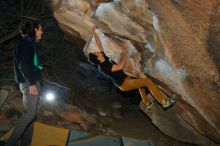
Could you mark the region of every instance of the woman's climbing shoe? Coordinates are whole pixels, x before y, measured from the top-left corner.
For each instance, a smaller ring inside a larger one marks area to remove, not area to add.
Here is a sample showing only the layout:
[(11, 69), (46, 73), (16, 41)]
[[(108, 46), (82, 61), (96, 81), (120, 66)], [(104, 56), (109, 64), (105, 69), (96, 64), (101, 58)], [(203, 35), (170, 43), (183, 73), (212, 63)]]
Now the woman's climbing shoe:
[(146, 104), (146, 109), (149, 110), (151, 109), (154, 104), (153, 102), (150, 102)]
[(171, 99), (168, 99), (166, 103), (161, 105), (164, 107), (162, 108), (166, 110), (167, 109), (173, 106), (174, 104), (175, 106), (176, 101), (173, 97), (173, 99), (169, 98)]

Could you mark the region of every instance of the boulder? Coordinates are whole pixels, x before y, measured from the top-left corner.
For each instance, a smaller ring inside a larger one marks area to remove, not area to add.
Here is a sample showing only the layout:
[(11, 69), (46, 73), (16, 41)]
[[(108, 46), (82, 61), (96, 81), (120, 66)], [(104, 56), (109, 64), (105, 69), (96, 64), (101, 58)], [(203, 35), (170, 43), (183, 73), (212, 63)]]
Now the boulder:
[(141, 105), (141, 109), (151, 118), (153, 123), (164, 133), (176, 139), (187, 142), (203, 145), (211, 144), (215, 145), (220, 143), (220, 108), (219, 104), (220, 80), (219, 40), (220, 24), (219, 20), (220, 14), (220, 4), (218, 0), (197, 0), (191, 1), (165, 0), (142, 0), (130, 1), (124, 0), (104, 1), (66, 0), (60, 1), (51, 1), (52, 8), (56, 19), (68, 40), (79, 37), (87, 41), (84, 51), (85, 55), (93, 51), (98, 51), (99, 47), (94, 39), (93, 26), (97, 27), (97, 33), (104, 47), (105, 53), (113, 60), (117, 62), (121, 59), (121, 55), (125, 50), (129, 49), (129, 55), (130, 65), (125, 68), (128, 74), (137, 77), (151, 76), (180, 96), (176, 105), (168, 111), (164, 111), (159, 107), (149, 113)]

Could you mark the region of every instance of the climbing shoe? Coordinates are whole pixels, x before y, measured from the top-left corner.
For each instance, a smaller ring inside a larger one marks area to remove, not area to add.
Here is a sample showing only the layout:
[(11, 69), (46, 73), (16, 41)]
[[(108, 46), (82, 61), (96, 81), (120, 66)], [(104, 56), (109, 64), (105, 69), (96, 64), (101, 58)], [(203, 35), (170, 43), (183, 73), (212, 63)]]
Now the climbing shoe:
[(173, 99), (169, 98), (171, 99), (168, 99), (166, 103), (161, 105), (164, 107), (162, 108), (166, 110), (167, 109), (173, 106), (174, 104), (175, 106), (176, 101), (173, 97)]
[(151, 109), (154, 104), (153, 102), (148, 102), (150, 103), (146, 103), (146, 109), (149, 110)]

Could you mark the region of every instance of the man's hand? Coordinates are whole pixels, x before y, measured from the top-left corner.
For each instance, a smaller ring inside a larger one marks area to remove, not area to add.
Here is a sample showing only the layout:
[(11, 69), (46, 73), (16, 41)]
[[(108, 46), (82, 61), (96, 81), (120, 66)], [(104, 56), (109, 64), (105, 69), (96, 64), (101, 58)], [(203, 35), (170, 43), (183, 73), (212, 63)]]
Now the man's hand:
[(37, 87), (35, 86), (37, 85), (31, 85), (30, 87), (29, 85), (29, 89), (30, 95), (35, 95), (35, 96), (39, 94), (38, 91)]
[(2, 120), (6, 118), (5, 113), (1, 111), (0, 112), (0, 120)]

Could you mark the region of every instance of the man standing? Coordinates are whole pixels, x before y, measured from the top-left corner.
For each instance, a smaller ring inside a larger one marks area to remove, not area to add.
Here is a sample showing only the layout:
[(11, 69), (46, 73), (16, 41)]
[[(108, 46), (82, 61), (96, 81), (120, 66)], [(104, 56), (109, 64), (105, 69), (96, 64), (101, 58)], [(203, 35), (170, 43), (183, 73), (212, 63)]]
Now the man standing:
[(20, 90), (23, 95), (23, 103), (25, 111), (15, 126), (14, 130), (12, 134), (5, 145), (6, 146), (14, 146), (18, 145), (19, 140), (21, 146), (30, 146), (33, 132), (33, 122), (35, 118), (36, 114), (37, 104), (39, 99), (40, 83), (42, 79), (41, 71), (42, 67), (39, 65), (38, 50), (37, 44), (41, 38), (43, 32), (42, 27), (38, 22), (33, 25), (30, 23), (25, 23), (21, 28), (21, 32), (22, 38), (18, 44), (14, 51), (14, 68), (15, 80), (19, 85)]

